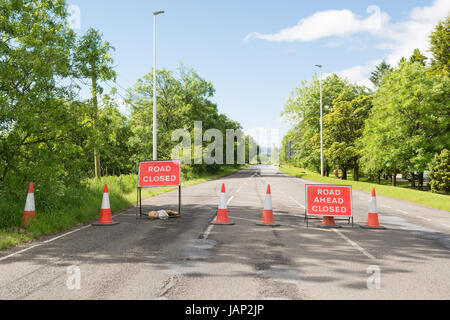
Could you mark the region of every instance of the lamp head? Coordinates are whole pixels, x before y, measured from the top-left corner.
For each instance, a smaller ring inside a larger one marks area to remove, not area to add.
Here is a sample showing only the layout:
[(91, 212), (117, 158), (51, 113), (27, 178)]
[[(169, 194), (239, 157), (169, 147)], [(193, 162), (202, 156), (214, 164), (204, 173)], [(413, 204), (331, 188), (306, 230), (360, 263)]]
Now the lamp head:
[(158, 16), (157, 15), (165, 13), (164, 11), (157, 11), (153, 13), (154, 16)]

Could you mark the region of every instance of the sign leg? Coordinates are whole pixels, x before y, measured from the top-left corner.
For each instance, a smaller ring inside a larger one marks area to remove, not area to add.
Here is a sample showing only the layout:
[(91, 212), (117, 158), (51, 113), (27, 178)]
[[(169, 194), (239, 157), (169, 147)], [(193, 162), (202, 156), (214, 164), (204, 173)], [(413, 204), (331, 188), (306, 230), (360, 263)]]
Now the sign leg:
[(179, 209), (178, 207), (179, 211), (180, 216), (181, 214), (181, 184), (179, 187)]
[(139, 206), (140, 210), (139, 208), (140, 212), (140, 218), (142, 218), (142, 195), (141, 190), (143, 189), (139, 188), (139, 204), (140, 202)]

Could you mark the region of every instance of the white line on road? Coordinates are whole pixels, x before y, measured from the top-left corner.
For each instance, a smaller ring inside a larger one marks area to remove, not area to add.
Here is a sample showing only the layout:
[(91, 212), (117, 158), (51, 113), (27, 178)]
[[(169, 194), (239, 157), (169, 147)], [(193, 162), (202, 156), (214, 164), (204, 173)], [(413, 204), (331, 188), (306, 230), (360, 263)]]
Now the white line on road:
[(0, 261), (3, 261), (7, 259), (15, 256), (30, 250), (32, 249), (43, 245), (49, 243), (66, 236), (73, 233), (80, 231), (87, 228), (91, 227), (91, 225), (88, 225), (75, 230), (71, 231), (59, 236), (53, 238), (42, 242), (38, 244), (32, 246), (21, 250), (1, 258), (0, 257)]
[(421, 216), (417, 216), (417, 217), (427, 221), (432, 221), (432, 219), (426, 218)]
[(333, 231), (339, 235), (351, 245), (357, 249), (367, 257), (370, 259), (375, 260), (377, 259), (363, 248), (353, 241), (351, 240), (343, 234), (338, 230), (337, 229), (333, 229)]
[(299, 202), (290, 196), (289, 195), (289, 199), (290, 199), (298, 205), (304, 209), (305, 209), (305, 206), (303, 205)]
[(206, 240), (209, 236), (214, 226), (214, 225), (211, 224), (211, 226), (210, 224), (204, 233), (203, 236), (203, 240)]
[(409, 213), (405, 211), (397, 209), (397, 211), (403, 214), (408, 215)]
[[(209, 239), (208, 238), (214, 227), (214, 225), (210, 224), (202, 236), (203, 240)], [(227, 207), (228, 206), (230, 202), (234, 199), (235, 195), (247, 184), (249, 180), (248, 180), (243, 184), (241, 185), (235, 193), (236, 194), (232, 196), (228, 199), (227, 203)], [(250, 177), (251, 178), (255, 176), (255, 174)], [(215, 219), (214, 217), (213, 221)]]

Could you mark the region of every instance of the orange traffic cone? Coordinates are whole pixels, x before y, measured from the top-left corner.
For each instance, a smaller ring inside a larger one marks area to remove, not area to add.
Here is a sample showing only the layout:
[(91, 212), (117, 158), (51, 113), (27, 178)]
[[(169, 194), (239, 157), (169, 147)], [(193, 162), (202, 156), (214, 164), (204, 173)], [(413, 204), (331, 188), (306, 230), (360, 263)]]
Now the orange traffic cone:
[(266, 196), (264, 204), (263, 216), (261, 221), (257, 223), (256, 224), (260, 226), (279, 226), (279, 224), (274, 223), (274, 219), (272, 207), (271, 192), (271, 190), (270, 183), (267, 188)]
[(318, 227), (323, 228), (341, 228), (341, 226), (337, 225), (336, 226), (335, 220), (333, 216), (324, 216), (323, 219), (322, 224), (318, 225)]
[(28, 227), (29, 220), (37, 218), (35, 216), (35, 206), (34, 191), (34, 187), (33, 182), (30, 182), (29, 189), (26, 201), (22, 223), (23, 228), (24, 227)]
[(216, 220), (212, 222), (212, 224), (217, 225), (234, 225), (235, 223), (230, 221), (228, 216), (227, 205), (226, 197), (225, 192), (225, 184), (222, 184), (222, 186), (219, 203)]
[(375, 188), (373, 188), (371, 200), (369, 210), (367, 223), (365, 226), (361, 226), (362, 228), (369, 229), (378, 229), (382, 230), (387, 228), (386, 227), (380, 226), (378, 217), (376, 201), (376, 195)]
[(111, 215), (111, 211), (109, 197), (107, 185), (105, 184), (104, 192), (101, 209), (101, 213), (100, 218), (98, 222), (91, 224), (94, 226), (108, 226), (120, 224), (117, 222), (113, 222)]

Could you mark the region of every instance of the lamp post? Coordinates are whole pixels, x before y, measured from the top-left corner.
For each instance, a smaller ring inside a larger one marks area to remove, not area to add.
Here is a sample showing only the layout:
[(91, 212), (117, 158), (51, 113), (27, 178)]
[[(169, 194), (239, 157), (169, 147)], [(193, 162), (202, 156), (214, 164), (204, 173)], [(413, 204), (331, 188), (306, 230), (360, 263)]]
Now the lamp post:
[(153, 56), (153, 66), (154, 64), (153, 71), (153, 160), (157, 162), (157, 104), (156, 81), (156, 16), (165, 12), (163, 11), (157, 11), (153, 13), (154, 17), (154, 41), (153, 45), (154, 49)]
[(320, 134), (321, 154), (321, 175), (323, 178), (324, 174), (323, 155), (323, 111), (322, 102), (323, 104), (322, 95), (322, 65), (315, 65), (315, 66), (320, 68), (320, 77), (319, 81), (320, 85)]

